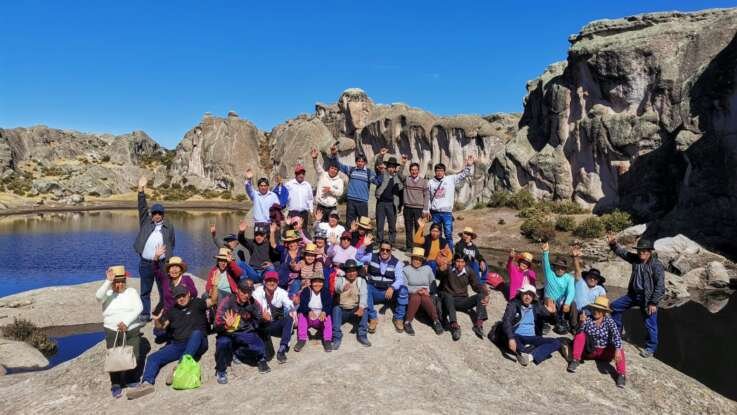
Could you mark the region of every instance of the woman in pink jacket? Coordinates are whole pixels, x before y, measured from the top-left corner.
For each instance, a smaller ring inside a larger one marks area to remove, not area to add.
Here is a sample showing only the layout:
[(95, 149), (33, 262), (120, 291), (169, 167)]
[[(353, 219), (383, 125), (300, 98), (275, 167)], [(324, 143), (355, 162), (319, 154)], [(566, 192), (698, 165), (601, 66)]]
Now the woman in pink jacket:
[(510, 252), (507, 264), (507, 269), (509, 276), (509, 291), (507, 299), (515, 298), (520, 288), (524, 285), (529, 284), (535, 286), (536, 280), (536, 274), (531, 268), (533, 256), (530, 252), (523, 252), (518, 256), (513, 248)]

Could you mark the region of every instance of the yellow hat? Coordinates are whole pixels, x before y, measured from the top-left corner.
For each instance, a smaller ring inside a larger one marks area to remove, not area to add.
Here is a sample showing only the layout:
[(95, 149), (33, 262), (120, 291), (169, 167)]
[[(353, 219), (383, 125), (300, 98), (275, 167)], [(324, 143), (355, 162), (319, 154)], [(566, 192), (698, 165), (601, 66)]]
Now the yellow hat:
[(411, 252), (410, 257), (420, 257), (424, 258), (425, 256), (425, 251), (423, 248), (419, 247), (413, 247)]
[(181, 257), (176, 256), (172, 256), (169, 260), (166, 266), (166, 269), (168, 273), (170, 267), (175, 265), (180, 267), (182, 273), (186, 272), (187, 268), (187, 264), (183, 261)]
[(232, 251), (228, 248), (224, 248), (224, 247), (219, 249), (218, 254), (219, 255), (214, 256), (215, 259), (224, 260), (228, 261), (228, 257), (231, 253)]
[(317, 253), (317, 248), (316, 244), (312, 243), (310, 243), (305, 246), (303, 253), (304, 254), (311, 254), (316, 255)]
[(288, 242), (297, 241), (301, 239), (300, 235), (296, 232), (298, 231), (292, 230), (291, 229), (286, 231), (285, 235), (282, 239), (283, 242)]
[(532, 254), (528, 252), (523, 252), (518, 256), (518, 260), (523, 260), (529, 263), (532, 263), (533, 259), (534, 258)]
[(370, 218), (369, 217), (361, 216), (358, 221), (358, 226), (364, 229), (369, 230), (373, 229)]
[(459, 237), (462, 237), (464, 233), (465, 234), (470, 234), (473, 240), (474, 239), (477, 237), (477, 236), (472, 227), (464, 227), (463, 231), (458, 234)]
[(587, 307), (592, 309), (596, 309), (607, 312), (611, 313), (612, 311), (610, 308), (610, 303), (609, 299), (605, 296), (600, 296), (596, 297), (594, 302), (589, 304)]
[(114, 279), (125, 279), (129, 277), (129, 275), (126, 271), (124, 266), (122, 265), (118, 265), (114, 266), (109, 267), (112, 271), (114, 275)]

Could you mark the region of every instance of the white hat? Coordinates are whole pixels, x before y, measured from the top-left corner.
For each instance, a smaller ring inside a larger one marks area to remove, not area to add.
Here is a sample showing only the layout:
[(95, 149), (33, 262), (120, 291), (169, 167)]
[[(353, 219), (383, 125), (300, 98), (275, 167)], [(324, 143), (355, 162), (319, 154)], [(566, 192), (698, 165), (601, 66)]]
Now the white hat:
[(524, 293), (528, 292), (531, 293), (536, 296), (537, 295), (537, 291), (535, 287), (529, 283), (524, 285), (519, 289), (519, 293)]

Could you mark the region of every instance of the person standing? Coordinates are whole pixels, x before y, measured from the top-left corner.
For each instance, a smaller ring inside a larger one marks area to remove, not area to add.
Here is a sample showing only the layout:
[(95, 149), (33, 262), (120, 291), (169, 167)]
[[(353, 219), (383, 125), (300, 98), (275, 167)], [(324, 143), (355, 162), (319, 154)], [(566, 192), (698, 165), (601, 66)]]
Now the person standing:
[[(133, 246), (135, 251), (140, 256), (139, 270), (141, 289), (140, 296), (143, 306), (140, 318), (142, 322), (150, 322), (151, 308), (150, 294), (155, 281), (154, 268), (154, 261), (156, 261), (156, 251), (158, 247), (163, 246), (167, 249), (164, 256), (158, 259), (160, 268), (164, 267), (165, 262), (171, 257), (175, 247), (175, 234), (174, 227), (165, 216), (165, 208), (160, 204), (154, 204), (149, 210), (145, 193), (146, 179), (143, 175), (138, 182), (138, 197), (139, 231)], [(163, 288), (157, 283), (159, 298), (163, 298)]]
[[(409, 167), (409, 178), (403, 174), (403, 169), (399, 170), (398, 175), (400, 180), (403, 184), (403, 210), (405, 230), (405, 245), (407, 252), (414, 246), (412, 242), (417, 222), (420, 217), (429, 218), (430, 214), (429, 210), (430, 194), (428, 188), (428, 181), (424, 178), (419, 176), (420, 168), (418, 163), (412, 162)], [(402, 157), (403, 165), (406, 161), (407, 157), (403, 155)]]
[(322, 222), (327, 221), (331, 212), (337, 209), (338, 199), (344, 194), (344, 183), (342, 179), (339, 175), (339, 169), (337, 164), (332, 160), (329, 161), (327, 173), (323, 168), (322, 164), (318, 160), (319, 151), (314, 146), (311, 150), (311, 155), (314, 167), (318, 175), (315, 198), (316, 206), (316, 213), (320, 211)]
[[(403, 190), (403, 186), (402, 182), (397, 174), (397, 170), (399, 165), (395, 157), (390, 157), (385, 163), (385, 169), (379, 177), (379, 184), (376, 189), (375, 193), (376, 199), (376, 209), (377, 235), (379, 240), (384, 240), (384, 223), (387, 222), (389, 231), (388, 240), (390, 243), (394, 244), (396, 240), (396, 226), (397, 214), (401, 207), (401, 197)], [(377, 158), (381, 162), (388, 149), (382, 148)]]
[(288, 192), (288, 198), (287, 205), (289, 218), (296, 217), (302, 217), (302, 228), (306, 229), (308, 225), (309, 215), (313, 209), (314, 201), (313, 190), (311, 184), (305, 180), (305, 176), (306, 172), (305, 167), (301, 164), (297, 164), (294, 170), (295, 178), (286, 182), (285, 186)]
[(366, 168), (366, 157), (357, 151), (355, 158), (356, 167), (352, 167), (344, 165), (337, 159), (337, 148), (334, 144), (330, 149), (331, 153), (331, 160), (339, 167), (337, 168), (349, 177), (347, 193), (346, 220), (346, 224), (351, 224), (355, 220), (362, 216), (368, 216), (368, 204), (370, 187), (372, 183), (378, 185), (376, 173), (372, 170)]
[(453, 211), (455, 200), (456, 187), (467, 177), (471, 175), (473, 166), (475, 161), (475, 156), (469, 155), (466, 159), (466, 166), (460, 173), (453, 175), (446, 175), (446, 166), (442, 163), (436, 164), (434, 168), (435, 176), (428, 183), (428, 188), (430, 196), (429, 210), (432, 217), (432, 221), (443, 226), (445, 238), (450, 246), (451, 251), (454, 247), (453, 238)]
[(258, 190), (254, 191), (252, 183), (253, 172), (249, 167), (245, 173), (245, 189), (247, 194), (253, 203), (252, 211), (253, 215), (254, 225), (265, 225), (267, 228), (271, 221), (270, 216), (270, 208), (275, 204), (280, 205), (279, 197), (273, 192), (269, 190), (269, 181), (264, 177), (260, 178), (257, 183)]

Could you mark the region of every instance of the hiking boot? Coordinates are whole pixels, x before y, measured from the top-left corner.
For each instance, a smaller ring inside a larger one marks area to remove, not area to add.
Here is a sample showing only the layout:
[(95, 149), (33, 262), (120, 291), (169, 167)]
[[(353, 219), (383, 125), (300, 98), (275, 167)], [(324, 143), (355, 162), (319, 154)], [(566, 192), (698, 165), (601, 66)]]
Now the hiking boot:
[(361, 336), (362, 337), (358, 337), (357, 340), (359, 343), (360, 344), (366, 347), (370, 347), (371, 345), (371, 344), (367, 337)]
[(296, 352), (300, 352), (304, 347), (306, 345), (306, 341), (302, 340), (298, 340), (294, 347), (294, 351)]
[(517, 358), (518, 362), (523, 366), (527, 366), (532, 359), (531, 358), (530, 354), (526, 353), (519, 353), (518, 357)]
[(475, 324), (477, 325), (474, 325), (472, 330), (474, 333), (478, 338), (483, 339), (484, 337), (483, 326), (481, 325)]
[(262, 374), (269, 373), (271, 370), (267, 363), (265, 359), (262, 359), (257, 362), (258, 372)]
[(550, 324), (546, 323), (544, 323), (542, 329), (542, 334), (545, 335), (549, 334), (551, 330), (551, 328)]
[(332, 343), (331, 341), (322, 340), (322, 344), (325, 352), (330, 352), (333, 350)]
[(165, 380), (165, 384), (168, 386), (171, 386), (173, 382), (173, 377), (177, 366), (174, 366), (169, 372)]
[(580, 363), (579, 362), (575, 360), (572, 360), (568, 363), (567, 370), (570, 373), (575, 373), (577, 368), (578, 367)]
[(461, 329), (457, 323), (452, 323), (451, 325), (451, 329), (452, 341), (456, 341), (460, 340), (461, 336)]
[(394, 325), (396, 330), (398, 333), (402, 333), (404, 330), (404, 325), (403, 321), (399, 320), (393, 320)]
[(225, 371), (216, 371), (216, 377), (217, 383), (223, 385), (228, 383), (228, 380), (227, 375)]
[(640, 352), (640, 356), (644, 358), (648, 358), (652, 357), (654, 353), (652, 351), (645, 349), (644, 349)]
[(276, 355), (276, 359), (280, 365), (281, 364), (287, 363), (287, 357), (285, 352), (283, 351), (278, 351)]
[(137, 399), (146, 395), (153, 393), (155, 390), (153, 385), (147, 382), (142, 382), (138, 387), (128, 390), (126, 395), (129, 400)]
[(119, 386), (113, 386), (112, 388), (111, 386), (111, 391), (112, 397), (118, 399), (122, 397), (123, 393), (123, 391), (121, 387)]
[(368, 332), (372, 334), (375, 333), (376, 329), (378, 325), (378, 320), (376, 319), (370, 319), (368, 325)]
[(413, 327), (412, 326), (411, 322), (407, 321), (408, 322), (404, 322), (404, 330), (408, 335), (413, 336), (415, 335), (415, 332)]
[(616, 386), (619, 388), (624, 388), (626, 384), (626, 376), (621, 374), (617, 376), (616, 382)]
[(565, 339), (561, 340), (561, 345), (559, 350), (562, 357), (568, 362), (570, 361), (572, 356), (571, 349), (571, 345), (569, 340), (568, 339)]
[(341, 340), (337, 339), (334, 339), (332, 342), (332, 350), (336, 351), (339, 350), (340, 347), (342, 342), (342, 338)]
[(432, 324), (433, 329), (437, 335), (439, 335), (443, 334), (444, 330), (442, 324), (439, 320), (435, 320)]

